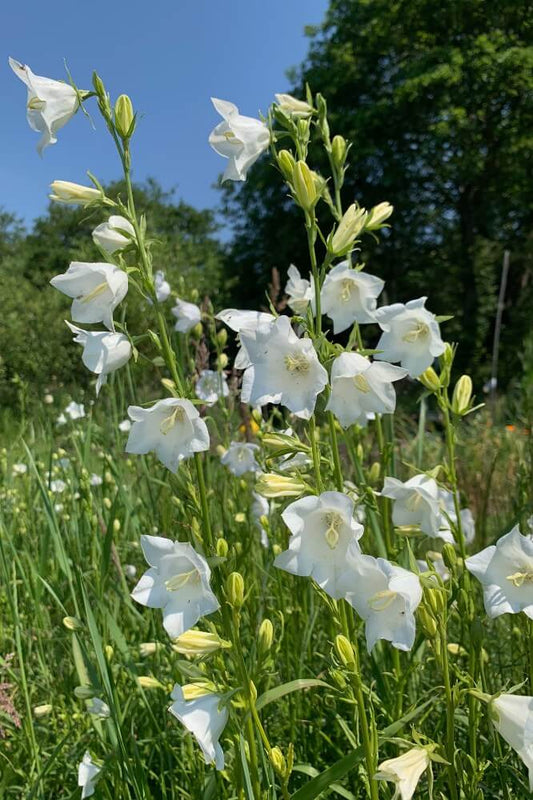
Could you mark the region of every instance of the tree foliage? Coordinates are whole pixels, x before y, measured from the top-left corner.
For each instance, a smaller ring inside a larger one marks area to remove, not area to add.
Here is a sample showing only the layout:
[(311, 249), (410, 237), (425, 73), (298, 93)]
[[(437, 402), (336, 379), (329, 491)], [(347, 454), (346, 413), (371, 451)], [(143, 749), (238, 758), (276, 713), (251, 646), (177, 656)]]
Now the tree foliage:
[[(395, 206), (391, 231), (377, 244), (366, 241), (361, 259), (370, 258), (371, 270), (386, 280), (391, 295), (404, 301), (422, 294), (430, 296), (429, 306), (435, 313), (455, 315), (446, 328), (446, 338), (464, 341), (462, 366), (474, 370), (478, 378), (489, 377), (493, 325), (503, 252), (511, 250), (511, 270), (504, 318), (502, 380), (508, 380), (518, 365), (516, 345), (529, 329), (532, 298), (532, 267), (529, 244), (533, 214), (533, 191), (530, 156), (533, 125), (533, 24), (526, 0), (332, 0), (324, 24), (308, 31), (312, 42), (307, 60), (292, 77), (295, 94), (303, 96), (305, 82), (327, 98), (333, 131), (353, 140), (344, 198), (369, 207), (386, 199)], [(304, 269), (307, 262), (302, 226), (294, 225), (295, 211), (286, 200), (280, 177), (265, 160), (254, 169), (243, 187), (224, 190), (224, 210), (236, 229), (228, 266), (240, 279), (241, 303), (259, 303), (273, 265), (285, 270), (292, 261)]]

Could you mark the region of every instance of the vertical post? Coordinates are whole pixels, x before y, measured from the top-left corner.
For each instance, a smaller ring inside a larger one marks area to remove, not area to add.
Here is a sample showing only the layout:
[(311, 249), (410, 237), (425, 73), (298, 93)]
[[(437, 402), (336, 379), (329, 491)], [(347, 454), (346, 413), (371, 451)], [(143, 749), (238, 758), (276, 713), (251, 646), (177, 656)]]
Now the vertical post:
[(505, 293), (510, 263), (510, 251), (506, 249), (504, 252), (500, 285), (496, 314), (494, 333), (492, 359), (492, 363), (490, 385), (490, 396), (493, 409), (495, 399), (497, 384), (498, 363), (502, 316), (503, 314)]

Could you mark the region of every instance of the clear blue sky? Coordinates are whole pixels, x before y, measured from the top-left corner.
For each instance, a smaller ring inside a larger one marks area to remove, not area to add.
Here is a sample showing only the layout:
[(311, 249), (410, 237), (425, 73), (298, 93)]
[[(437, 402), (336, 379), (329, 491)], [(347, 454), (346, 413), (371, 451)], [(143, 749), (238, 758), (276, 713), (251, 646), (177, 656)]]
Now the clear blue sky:
[(285, 69), (300, 63), (309, 48), (303, 26), (323, 21), (328, 0), (224, 0), (130, 0), (55, 0), (51, 4), (28, 0), (16, 3), (6, 3), (2, 11), (0, 87), (2, 102), (2, 125), (0, 129), (0, 204), (29, 222), (46, 209), (49, 183), (56, 178), (84, 183), (88, 169), (104, 182), (120, 176), (111, 140), (97, 114), (93, 100), (88, 103), (96, 125), (95, 131), (81, 113), (58, 133), (58, 144), (48, 147), (41, 159), (35, 150), (39, 135), (30, 130), (25, 118), (26, 89), (7, 65), (8, 55), (30, 66), (34, 73), (63, 80), (65, 59), (79, 87), (90, 89), (92, 69), (97, 69), (112, 97), (128, 92), (141, 116), (132, 149), (136, 181), (153, 175), (165, 188), (178, 187), (176, 196), (197, 207), (215, 207), (219, 197), (213, 186), (226, 163), (210, 149), (206, 138), (219, 119), (211, 104), (210, 95), (235, 102), (242, 113), (252, 116), (266, 110), (275, 93), (289, 89)]

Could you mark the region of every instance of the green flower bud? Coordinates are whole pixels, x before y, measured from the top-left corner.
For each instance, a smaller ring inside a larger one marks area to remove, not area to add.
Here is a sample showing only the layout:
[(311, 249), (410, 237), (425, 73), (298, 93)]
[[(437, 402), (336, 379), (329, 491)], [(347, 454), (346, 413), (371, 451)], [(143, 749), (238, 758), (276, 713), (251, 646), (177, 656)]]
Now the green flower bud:
[(150, 676), (139, 676), (137, 679), (138, 685), (144, 689), (163, 689), (165, 688), (161, 682), (154, 678)]
[(434, 369), (430, 365), (420, 376), (419, 374), (418, 379), (428, 391), (433, 392), (437, 392), (441, 387), (441, 382), (437, 374)]
[(383, 202), (372, 208), (369, 214), (367, 224), (367, 230), (375, 230), (380, 228), (383, 224), (393, 213), (393, 206), (387, 202)]
[(263, 620), (259, 628), (258, 637), (258, 651), (261, 658), (270, 651), (273, 640), (273, 624), (269, 618)]
[(114, 107), (115, 126), (121, 138), (126, 139), (130, 138), (133, 133), (135, 125), (135, 117), (131, 100), (127, 95), (123, 94), (118, 97)]
[(292, 182), (294, 189), (294, 195), (296, 200), (301, 207), (308, 211), (312, 210), (316, 204), (319, 198), (315, 181), (314, 175), (305, 162), (300, 160), (295, 165), (292, 175)]
[(442, 549), (442, 556), (444, 563), (448, 569), (452, 572), (454, 571), (457, 564), (457, 554), (455, 549), (453, 545), (449, 543), (445, 543)]
[(95, 692), (93, 688), (89, 686), (77, 686), (74, 690), (74, 694), (78, 699), (85, 700), (91, 699), (95, 696)]
[(471, 378), (467, 375), (462, 375), (456, 383), (453, 394), (451, 407), (453, 412), (454, 413), (460, 416), (466, 414), (469, 409), (472, 395), (473, 386)]
[(379, 462), (375, 462), (371, 465), (368, 476), (371, 483), (377, 483), (380, 477), (381, 471), (381, 465)]
[(221, 328), (217, 333), (216, 337), (217, 339), (218, 344), (221, 348), (225, 347), (226, 343), (227, 343), (228, 335), (226, 328)]
[(241, 574), (237, 572), (233, 572), (227, 577), (226, 588), (227, 596), (229, 604), (235, 609), (240, 609), (244, 603), (244, 580)]
[(273, 767), (277, 774), (281, 777), (285, 777), (286, 769), (287, 768), (286, 761), (280, 748), (276, 746), (270, 751), (269, 756)]
[(359, 233), (363, 230), (367, 216), (366, 210), (357, 206), (356, 204), (352, 204), (347, 210), (340, 221), (336, 230), (328, 243), (328, 248), (331, 253), (338, 255), (344, 254), (351, 249)]
[(78, 618), (71, 616), (67, 616), (63, 618), (63, 625), (69, 630), (74, 632), (83, 628), (82, 622)]
[(217, 359), (217, 367), (221, 370), (225, 369), (228, 365), (228, 356), (224, 353), (220, 353)]
[(292, 182), (293, 172), (296, 165), (295, 159), (290, 151), (286, 150), (280, 150), (277, 156), (278, 165), (286, 181)]
[(256, 483), (256, 491), (263, 496), (267, 498), (271, 498), (293, 496), (298, 496), (302, 494), (306, 491), (306, 484), (298, 478), (287, 475), (279, 475), (275, 473), (262, 473)]
[(223, 558), (227, 557), (229, 549), (228, 541), (221, 537), (216, 540), (216, 550), (217, 556)]
[(42, 704), (44, 705), (35, 706), (33, 709), (33, 713), (36, 718), (40, 718), (46, 716), (52, 712), (53, 708), (51, 704)]
[(333, 137), (331, 149), (333, 161), (338, 170), (344, 166), (348, 150), (347, 143), (343, 136), (337, 135)]
[(351, 667), (355, 666), (355, 657), (352, 645), (344, 635), (340, 634), (336, 636), (335, 643), (335, 648), (340, 659), (344, 666)]

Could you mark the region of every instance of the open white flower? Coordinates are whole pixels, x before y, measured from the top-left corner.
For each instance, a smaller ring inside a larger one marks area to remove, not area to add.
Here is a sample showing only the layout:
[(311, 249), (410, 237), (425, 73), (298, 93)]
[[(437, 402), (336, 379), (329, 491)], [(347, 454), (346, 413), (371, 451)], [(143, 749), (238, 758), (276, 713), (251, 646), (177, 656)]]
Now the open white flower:
[(430, 764), (430, 758), (426, 749), (418, 747), (414, 747), (397, 758), (387, 760), (381, 763), (378, 767), (378, 772), (374, 775), (374, 779), (394, 782), (396, 787), (394, 798), (400, 797), (403, 800), (410, 800), (413, 796), (421, 776)]
[(211, 406), (215, 404), (221, 397), (227, 397), (229, 394), (229, 389), (225, 375), (221, 372), (212, 370), (203, 370), (200, 375), (195, 387), (195, 393), (197, 397), (203, 401), (206, 405)]
[(377, 359), (399, 363), (408, 370), (410, 377), (419, 377), (445, 349), (445, 344), (441, 337), (439, 325), (434, 315), (425, 308), (426, 296), (403, 304), (399, 303), (382, 307), (376, 311), (378, 323), (383, 332), (375, 349), (383, 351), (373, 356)]
[(291, 264), (288, 269), (288, 280), (285, 287), (285, 292), (288, 296), (287, 303), (294, 313), (300, 315), (305, 315), (310, 302), (314, 312), (314, 283), (311, 275), (309, 280), (301, 277), (300, 273), (296, 266)]
[(122, 420), (118, 425), (118, 429), (122, 432), (125, 433), (130, 431), (132, 425), (131, 420), (128, 419), (124, 419), (126, 420)]
[(318, 496), (307, 496), (290, 504), (282, 514), (282, 518), (291, 532), (288, 549), (277, 556), (274, 563), (276, 567), (295, 575), (312, 577), (320, 587), (332, 597), (337, 599), (343, 596), (344, 591), (339, 589), (338, 582), (339, 576), (346, 570), (346, 554), (351, 543), (359, 551), (357, 540), (362, 536), (364, 529), (354, 518), (354, 501), (344, 494), (337, 492), (325, 492)]
[(67, 83), (35, 75), (29, 67), (9, 57), (9, 63), (13, 71), (27, 87), (27, 120), (32, 129), (42, 134), (37, 149), (40, 155), (47, 146), (57, 142), (56, 132), (69, 121), (76, 112), (79, 106), (78, 96), (75, 90)]
[(67, 406), (64, 411), (65, 414), (69, 416), (71, 420), (76, 420), (85, 417), (85, 409), (84, 404), (80, 403), (76, 403), (75, 401), (71, 401)]
[(221, 458), (221, 463), (227, 467), (235, 476), (240, 476), (248, 472), (256, 472), (261, 469), (255, 458), (256, 454), (260, 449), (258, 445), (251, 443), (234, 441), (230, 443), (229, 447)]
[(154, 278), (154, 286), (155, 290), (156, 298), (159, 303), (165, 302), (171, 294), (171, 288), (169, 283), (165, 278), (165, 273), (161, 270), (156, 270)]
[(61, 479), (55, 479), (50, 482), (50, 491), (54, 493), (58, 493), (60, 494), (64, 492), (67, 487), (67, 483)]
[(126, 453), (145, 454), (153, 450), (161, 462), (172, 472), (176, 472), (179, 464), (183, 459), (191, 457), (194, 453), (208, 450), (210, 441), (207, 426), (190, 400), (179, 398), (164, 398), (147, 409), (136, 406), (130, 406), (127, 411), (133, 423), (126, 446)]
[(114, 215), (109, 217), (108, 221), (100, 224), (93, 230), (92, 235), (93, 240), (106, 252), (111, 254), (128, 246), (131, 242), (135, 234), (133, 226), (127, 219), (119, 215)]
[(175, 541), (162, 537), (141, 535), (141, 545), (145, 558), (150, 567), (143, 575), (131, 593), (132, 599), (148, 608), (163, 608), (163, 626), (171, 638), (176, 638), (194, 626), (199, 619), (218, 610), (219, 604), (210, 587), (210, 569), (205, 559), (189, 543)]
[(518, 613), (522, 611), (533, 620), (533, 542), (530, 537), (521, 534), (517, 525), (510, 532), (499, 539), (497, 543), (466, 559), (466, 567), (483, 585), (485, 610), (488, 616), (494, 618), (506, 613)]
[(384, 559), (362, 554), (358, 546), (351, 545), (346, 552), (346, 569), (340, 577), (338, 583), (339, 592), (353, 607), (366, 624), (365, 630), (368, 649), (369, 653), (379, 639), (390, 641), (398, 650), (411, 650), (415, 638), (416, 626), (414, 613), (422, 598), (422, 590), (418, 576)]
[(367, 358), (355, 352), (344, 352), (333, 362), (331, 374), (331, 394), (326, 408), (332, 411), (345, 429), (355, 423), (363, 427), (367, 424), (370, 413), (393, 413), (396, 405), (396, 395), (393, 382), (401, 379), (407, 375), (407, 370), (389, 364), (372, 362)]
[(80, 763), (78, 769), (78, 785), (82, 790), (81, 796), (82, 800), (93, 795), (95, 790), (95, 783), (101, 770), (92, 760), (89, 752), (85, 752), (83, 759)]
[(453, 543), (453, 537), (449, 529), (441, 529), (441, 514), (439, 502), (439, 487), (434, 479), (423, 474), (419, 474), (404, 482), (392, 477), (385, 477), (384, 484), (381, 494), (386, 497), (390, 498), (394, 501), (392, 514), (393, 524), (400, 526), (419, 526), (421, 531), (432, 537), (441, 538), (445, 541)]
[[(263, 312), (233, 309), (225, 309), (217, 314), (215, 318), (221, 321), (225, 324), (232, 330), (239, 334), (241, 330), (254, 331), (258, 330), (259, 328), (268, 329), (270, 325), (276, 318), (272, 314)], [(245, 348), (241, 346), (235, 359), (234, 365), (235, 369), (246, 369), (251, 363)]]
[(98, 376), (96, 387), (96, 395), (98, 396), (100, 389), (107, 381), (107, 376), (127, 363), (131, 356), (132, 350), (128, 337), (123, 334), (106, 331), (86, 331), (79, 328), (66, 321), (67, 325), (75, 335), (74, 341), (83, 346), (82, 361), (87, 368)]
[(104, 719), (109, 718), (111, 713), (110, 709), (107, 703), (99, 698), (94, 696), (87, 701), (87, 712), (94, 716)]
[(184, 699), (182, 687), (176, 684), (173, 689), (171, 697), (174, 702), (168, 709), (195, 737), (201, 749), (207, 764), (214, 764), (217, 770), (224, 770), (224, 753), (219, 743), (219, 739), (228, 721), (228, 711), (227, 706), (220, 707), (221, 696), (214, 693), (207, 693), (188, 701)]
[(494, 725), (500, 734), (505, 740), (516, 752), (528, 769), (530, 789), (533, 793), (533, 697), (506, 694), (502, 694), (490, 702)]
[(270, 142), (270, 135), (266, 124), (256, 119), (240, 115), (237, 106), (230, 102), (211, 97), (215, 110), (222, 116), (224, 121), (215, 127), (209, 137), (209, 142), (216, 152), (230, 160), (222, 178), (223, 181), (229, 180), (244, 181), (248, 170), (268, 147)]
[(269, 403), (282, 404), (300, 418), (309, 419), (313, 412), (318, 394), (324, 389), (328, 381), (327, 371), (320, 363), (312, 342), (309, 338), (299, 339), (291, 327), (288, 316), (280, 316), (265, 329), (261, 326), (256, 331), (240, 330), (241, 342), (251, 362), (243, 377), (242, 392), (242, 401), (261, 406)]
[(176, 297), (175, 305), (171, 310), (172, 314), (176, 317), (175, 330), (182, 333), (187, 333), (200, 322), (202, 317), (200, 308), (196, 305)]
[(15, 476), (21, 476), (27, 473), (27, 465), (23, 463), (15, 463), (12, 467), (12, 475)]
[(90, 323), (102, 322), (110, 330), (114, 330), (113, 311), (124, 298), (128, 290), (128, 278), (126, 272), (111, 264), (103, 263), (72, 262), (66, 272), (51, 279), (50, 284), (69, 297), (73, 298), (71, 310), (73, 322)]
[(352, 268), (347, 260), (335, 266), (328, 274), (321, 289), (321, 304), (322, 312), (330, 316), (333, 321), (333, 330), (335, 334), (344, 331), (355, 322), (362, 323), (371, 323), (376, 321), (376, 314), (377, 298), (383, 289), (384, 281), (376, 277)]

